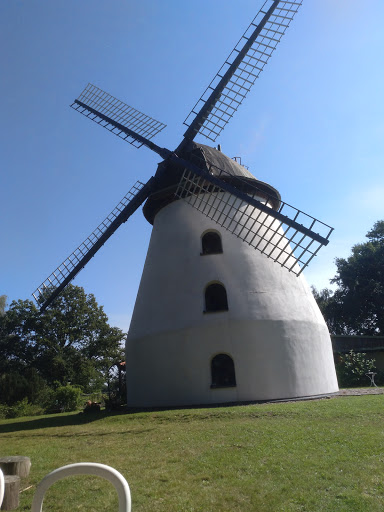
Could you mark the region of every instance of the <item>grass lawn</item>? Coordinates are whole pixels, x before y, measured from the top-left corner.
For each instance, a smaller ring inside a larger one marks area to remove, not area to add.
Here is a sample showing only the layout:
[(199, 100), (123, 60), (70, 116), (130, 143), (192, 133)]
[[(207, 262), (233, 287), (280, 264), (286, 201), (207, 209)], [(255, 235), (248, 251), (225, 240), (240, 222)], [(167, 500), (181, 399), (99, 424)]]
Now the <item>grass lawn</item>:
[[(156, 511), (172, 512), (197, 511), (274, 512), (278, 511), (381, 512), (384, 508), (384, 395), (342, 397), (313, 401), (121, 414), (101, 414), (91, 417), (76, 413), (0, 421), (0, 455), (25, 455), (31, 457), (32, 465), (29, 480), (22, 483), (22, 488), (33, 487), (22, 492), (20, 510), (29, 510), (36, 485), (49, 471), (66, 464), (84, 461), (104, 463), (113, 466), (125, 476), (131, 488), (133, 512)], [(114, 488), (102, 479), (84, 476), (62, 480), (55, 484), (46, 495), (44, 511), (117, 511), (117, 499)]]

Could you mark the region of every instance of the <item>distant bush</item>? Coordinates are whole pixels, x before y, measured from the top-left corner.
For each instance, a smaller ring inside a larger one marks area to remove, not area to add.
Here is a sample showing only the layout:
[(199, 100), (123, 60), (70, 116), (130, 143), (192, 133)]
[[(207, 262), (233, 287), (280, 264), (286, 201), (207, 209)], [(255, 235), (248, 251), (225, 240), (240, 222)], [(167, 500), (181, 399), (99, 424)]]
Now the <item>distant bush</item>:
[(10, 407), (5, 404), (0, 404), (0, 419), (6, 419), (7, 417), (8, 412), (9, 408)]
[[(65, 412), (79, 409), (83, 402), (82, 395), (82, 391), (79, 387), (70, 385), (62, 386), (59, 385), (55, 390), (45, 385), (40, 387), (39, 392), (35, 397), (36, 402), (26, 397), (17, 401), (11, 400), (11, 392), (7, 397), (11, 403), (0, 403), (0, 419), (16, 418), (23, 416), (34, 416), (46, 413)], [(16, 384), (21, 381), (15, 379)]]
[(11, 406), (4, 404), (0, 404), (0, 419), (6, 419), (22, 417), (27, 416), (35, 416), (40, 415), (44, 413), (44, 408), (39, 405), (29, 403), (27, 398), (25, 398)]
[(75, 386), (69, 385), (64, 386), (59, 386), (53, 394), (52, 399), (51, 409), (56, 410), (62, 412), (73, 411), (79, 408), (81, 404), (82, 396), (82, 392), (80, 388)]
[(365, 353), (356, 353), (352, 350), (347, 354), (340, 355), (336, 363), (336, 370), (340, 387), (349, 387), (368, 386), (369, 384), (367, 373), (375, 370), (375, 360), (367, 358)]

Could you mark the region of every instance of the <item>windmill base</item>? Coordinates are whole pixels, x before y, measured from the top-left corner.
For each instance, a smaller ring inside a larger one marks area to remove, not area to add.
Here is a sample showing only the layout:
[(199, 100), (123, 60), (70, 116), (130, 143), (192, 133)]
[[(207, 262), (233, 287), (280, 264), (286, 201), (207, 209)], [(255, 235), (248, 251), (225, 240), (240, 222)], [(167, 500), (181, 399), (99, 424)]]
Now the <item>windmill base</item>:
[[(314, 397), (332, 394), (338, 391), (330, 339), (326, 326), (309, 324), (303, 322), (250, 321), (211, 325), (210, 330), (195, 328), (182, 332), (169, 332), (132, 341), (127, 348), (127, 361), (136, 361), (127, 367), (127, 403), (129, 407), (154, 407), (264, 401)], [(212, 360), (218, 354), (230, 354), (234, 362), (235, 384), (214, 386), (212, 374)], [(288, 330), (294, 332), (295, 336), (289, 336)], [(196, 340), (201, 341), (196, 351)]]

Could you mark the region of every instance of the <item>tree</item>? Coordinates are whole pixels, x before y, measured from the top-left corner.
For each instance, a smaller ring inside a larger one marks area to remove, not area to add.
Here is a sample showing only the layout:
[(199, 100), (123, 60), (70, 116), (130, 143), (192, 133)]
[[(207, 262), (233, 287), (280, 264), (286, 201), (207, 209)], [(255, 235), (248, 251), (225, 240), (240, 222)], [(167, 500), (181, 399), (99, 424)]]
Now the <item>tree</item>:
[(12, 381), (17, 375), (22, 383), (28, 369), (34, 369), (38, 376), (50, 387), (65, 386), (69, 383), (80, 387), (85, 391), (100, 389), (106, 381), (110, 365), (123, 359), (123, 352), (121, 343), (125, 335), (121, 330), (108, 324), (108, 319), (102, 307), (98, 305), (93, 295), (84, 293), (84, 289), (70, 284), (60, 296), (56, 298), (51, 308), (40, 313), (32, 301), (28, 300), (13, 301), (8, 309), (0, 319), (0, 374), (9, 374)]
[(34, 368), (26, 368), (22, 373), (15, 371), (8, 372), (0, 374), (0, 395), (2, 403), (11, 406), (25, 399), (27, 399), (29, 403), (45, 405), (50, 397), (50, 390), (45, 381)]
[(36, 352), (36, 324), (38, 320), (38, 310), (32, 301), (24, 301), (20, 300), (13, 301), (9, 309), (4, 314), (0, 316), (0, 374), (14, 371), (19, 372), (23, 372), (26, 368), (30, 367)]
[(332, 334), (340, 334), (339, 330), (342, 305), (337, 299), (337, 295), (330, 289), (325, 288), (319, 291), (314, 287), (312, 285), (312, 292), (319, 307), (324, 317), (328, 327), (329, 332)]
[(5, 314), (5, 310), (6, 306), (7, 296), (5, 295), (0, 295), (0, 316), (3, 316)]
[(347, 259), (341, 258), (336, 258), (337, 273), (330, 283), (337, 284), (338, 287), (335, 292), (325, 289), (319, 292), (314, 289), (314, 295), (324, 316), (332, 334), (361, 335), (384, 335), (384, 220), (376, 222), (373, 227), (367, 234), (368, 242), (359, 244), (352, 247), (352, 254)]
[(367, 374), (375, 369), (375, 359), (368, 359), (366, 353), (356, 353), (352, 350), (347, 354), (339, 355), (336, 364), (336, 370), (340, 387), (354, 387), (367, 385), (368, 380)]

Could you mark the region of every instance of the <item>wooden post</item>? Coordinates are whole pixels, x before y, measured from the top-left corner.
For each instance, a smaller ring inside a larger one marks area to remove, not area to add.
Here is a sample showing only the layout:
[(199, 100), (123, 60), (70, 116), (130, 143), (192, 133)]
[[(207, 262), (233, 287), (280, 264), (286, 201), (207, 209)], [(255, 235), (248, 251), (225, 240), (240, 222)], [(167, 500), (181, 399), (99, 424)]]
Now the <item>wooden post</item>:
[(19, 504), (20, 477), (15, 475), (6, 475), (4, 478), (5, 485), (3, 502), (1, 506), (1, 510), (9, 511), (10, 510), (14, 510), (18, 508)]
[(4, 475), (16, 475), (20, 477), (20, 478), (24, 478), (28, 476), (30, 471), (31, 463), (30, 458), (23, 456), (10, 456), (6, 457), (0, 457), (0, 469), (3, 471)]

